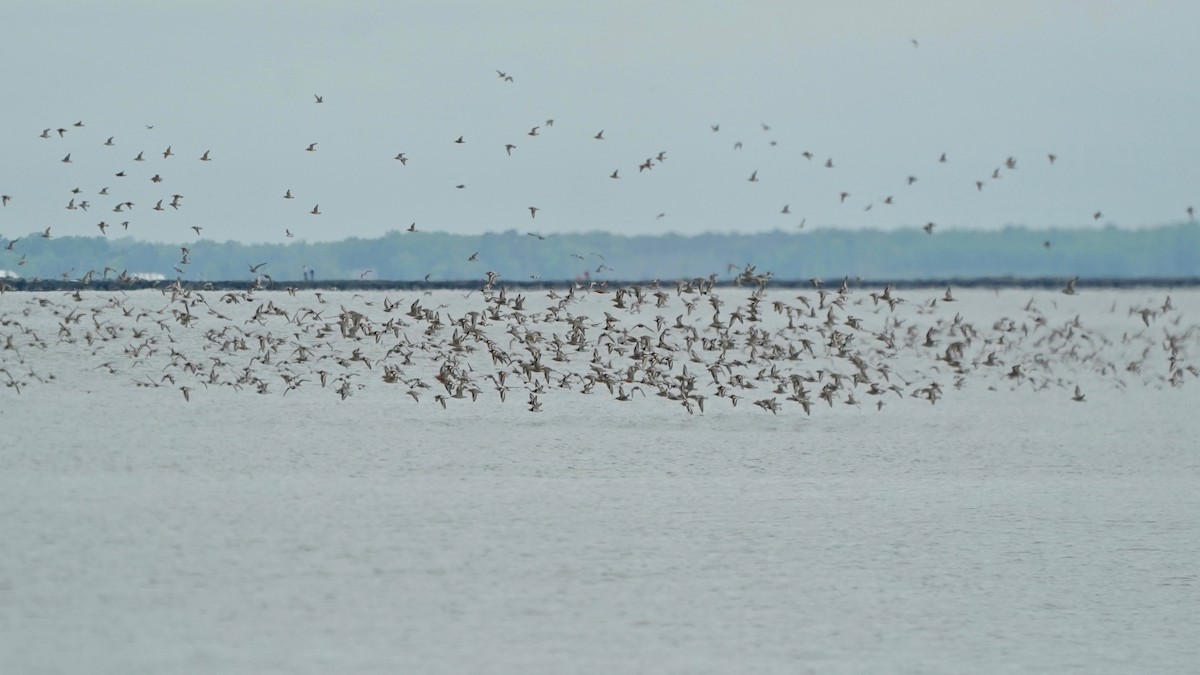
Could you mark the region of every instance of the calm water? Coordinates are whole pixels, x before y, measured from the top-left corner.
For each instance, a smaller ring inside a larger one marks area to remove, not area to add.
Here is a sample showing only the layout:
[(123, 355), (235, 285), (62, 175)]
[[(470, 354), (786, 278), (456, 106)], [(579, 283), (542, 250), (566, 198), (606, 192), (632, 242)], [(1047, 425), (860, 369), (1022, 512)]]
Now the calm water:
[[(833, 306), (813, 292), (769, 292), (756, 321), (738, 322), (729, 313), (751, 314), (750, 289), (721, 289), (717, 329), (709, 296), (667, 292), (667, 300), (617, 308), (613, 294), (578, 294), (553, 316), (554, 299), (530, 292), (521, 310), (478, 292), (393, 295), (259, 293), (235, 303), (212, 291), (185, 299), (160, 293), (0, 295), (0, 382), (0, 482), (0, 671), (13, 673), (658, 672), (1193, 672), (1200, 659), (1200, 381), (1187, 367), (1200, 364), (1200, 293), (1194, 291), (960, 292), (905, 291), (895, 310), (857, 290)], [(777, 389), (794, 374), (812, 395), (810, 415)], [(451, 323), (476, 310), (476, 333)], [(827, 402), (817, 397), (836, 376), (844, 379)], [(550, 374), (521, 376), (531, 362), (550, 367)], [(806, 335), (813, 352), (787, 354)], [(414, 301), (438, 315), (439, 325), (411, 307)], [(693, 399), (674, 395), (691, 376)], [(501, 403), (495, 375), (509, 370)], [(776, 398), (778, 415), (753, 404)], [(742, 395), (736, 408), (718, 389)]]

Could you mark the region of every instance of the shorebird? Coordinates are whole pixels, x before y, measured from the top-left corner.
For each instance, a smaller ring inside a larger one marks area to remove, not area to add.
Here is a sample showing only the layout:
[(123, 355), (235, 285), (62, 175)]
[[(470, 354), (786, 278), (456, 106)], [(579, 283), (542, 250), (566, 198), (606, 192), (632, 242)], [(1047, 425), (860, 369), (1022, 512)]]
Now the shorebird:
[(512, 150), (516, 148), (515, 144), (510, 143), (505, 145), (505, 149), (508, 156), (511, 156)]
[(535, 218), (536, 216), (536, 212), (540, 209), (537, 207), (531, 206), (527, 208), (530, 212), (531, 216), (531, 218)]
[(315, 103), (323, 103), (323, 96), (315, 94), (314, 93)]
[(927, 222), (922, 228), (927, 234), (931, 234), (936, 224), (932, 222)]
[(201, 161), (211, 161), (210, 156), (210, 151), (206, 150), (200, 158)]
[(306, 151), (313, 152), (315, 152), (316, 147), (317, 143), (313, 142), (315, 143), (311, 143), (306, 147)]
[(597, 140), (603, 140), (603, 137), (604, 131), (602, 130), (596, 134), (593, 138)]
[(402, 152), (397, 154), (394, 158), (395, 160), (400, 161), (402, 165), (406, 165), (408, 160), (404, 153)]
[(464, 138), (461, 134), (454, 142), (454, 143), (459, 144), (464, 144), (465, 142)]
[(531, 129), (527, 134), (527, 135), (532, 136), (537, 136), (538, 132), (539, 126), (535, 126), (531, 128)]
[(168, 147), (162, 154), (162, 155), (164, 159), (168, 158), (174, 154), (170, 145)]
[(619, 170), (615, 170), (608, 176), (612, 179), (619, 179)]
[(1077, 384), (1074, 389), (1074, 394), (1071, 400), (1078, 402), (1084, 402), (1085, 396)]
[(135, 158), (134, 157), (134, 161), (145, 161), (144, 158), (144, 150), (143, 152), (139, 152)]
[(1062, 291), (1063, 293), (1068, 295), (1072, 295), (1076, 294), (1076, 287), (1077, 277), (1073, 277), (1068, 280), (1065, 287)]
[(61, 161), (64, 163), (71, 163), (71, 156), (69, 152)]
[(7, 205), (11, 199), (12, 199), (10, 195), (0, 195), (0, 203), (1, 201), (3, 206), (7, 206)]
[(319, 210), (319, 204), (314, 206), (314, 208), (309, 212), (313, 215), (320, 215), (321, 212)]
[(110, 137), (105, 141), (104, 145), (107, 146), (113, 146), (114, 144), (114, 137)]
[(290, 190), (291, 189), (287, 189), (283, 198), (288, 199), (292, 199), (294, 198)]
[(251, 274), (257, 274), (258, 270), (267, 264), (266, 262), (262, 262), (254, 265), (248, 265), (249, 270)]
[(748, 180), (750, 182), (758, 182), (757, 174), (756, 170), (752, 172), (752, 173)]

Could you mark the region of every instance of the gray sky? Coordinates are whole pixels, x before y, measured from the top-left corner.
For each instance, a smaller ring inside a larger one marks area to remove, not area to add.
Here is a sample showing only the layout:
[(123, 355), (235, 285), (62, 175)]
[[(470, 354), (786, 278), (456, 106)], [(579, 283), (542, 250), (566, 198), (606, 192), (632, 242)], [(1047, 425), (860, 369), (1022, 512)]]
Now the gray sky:
[[(462, 233), (497, 231), (656, 233), (748, 232), (800, 226), (891, 229), (935, 222), (939, 228), (1147, 226), (1183, 221), (1189, 204), (1200, 206), (1200, 40), (1200, 1), (888, 0), (769, 2), (363, 2), (36, 2), (8, 0), (0, 9), (4, 103), (0, 108), (0, 192), (13, 198), (0, 212), (0, 235), (13, 237), (51, 226), (55, 236), (99, 234), (97, 222), (118, 225), (109, 235), (176, 241), (204, 238), (286, 242), (285, 229), (308, 241), (374, 236), (406, 227)], [(664, 151), (667, 159), (640, 173), (637, 166)], [(91, 202), (87, 211), (65, 209), (71, 197)], [(120, 200), (136, 203), (130, 212), (111, 211)], [(173, 194), (184, 194), (178, 211), (167, 206)]]

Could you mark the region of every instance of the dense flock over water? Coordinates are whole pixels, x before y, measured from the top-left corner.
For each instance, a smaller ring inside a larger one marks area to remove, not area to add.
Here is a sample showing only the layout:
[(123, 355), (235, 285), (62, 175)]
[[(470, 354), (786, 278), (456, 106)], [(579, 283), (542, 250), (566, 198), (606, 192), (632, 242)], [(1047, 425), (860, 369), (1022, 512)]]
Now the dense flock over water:
[(1193, 289), (816, 289), (773, 289), (749, 269), (740, 287), (710, 287), (705, 281), (620, 287), (579, 286), (513, 291), (496, 282), (471, 291), (220, 291), (176, 285), (157, 290), (13, 292), (0, 295), (0, 409), (5, 470), (0, 473), (0, 670), (7, 672), (607, 672), (652, 669), (658, 672), (1188, 672), (1198, 660), (1200, 466), (1195, 455), (1200, 294)]
[(816, 408), (848, 406), (876, 408), (917, 399), (931, 404), (963, 387), (1018, 389), (1085, 402), (1088, 388), (1186, 387), (1200, 375), (1192, 358), (1200, 332), (1167, 292), (1134, 300), (1135, 293), (1105, 293), (1106, 308), (1078, 294), (1072, 280), (1059, 293), (993, 292), (994, 312), (973, 315), (958, 301), (964, 292), (882, 288), (869, 292), (819, 287), (807, 292), (769, 291), (767, 278), (745, 269), (740, 287), (718, 288), (701, 279), (670, 285), (568, 285), (558, 290), (514, 292), (490, 279), (478, 292), (438, 291), (397, 296), (340, 292), (207, 291), (177, 283), (158, 291), (8, 295), (0, 307), (1, 373), (11, 394), (52, 383), (66, 369), (110, 376), (127, 386), (159, 389), (185, 402), (223, 390), (262, 395), (328, 394), (345, 401), (368, 387), (390, 389), (413, 403), (446, 407), (494, 399), (537, 412), (567, 396), (580, 395), (642, 405), (657, 398), (693, 415), (718, 405), (811, 415)]

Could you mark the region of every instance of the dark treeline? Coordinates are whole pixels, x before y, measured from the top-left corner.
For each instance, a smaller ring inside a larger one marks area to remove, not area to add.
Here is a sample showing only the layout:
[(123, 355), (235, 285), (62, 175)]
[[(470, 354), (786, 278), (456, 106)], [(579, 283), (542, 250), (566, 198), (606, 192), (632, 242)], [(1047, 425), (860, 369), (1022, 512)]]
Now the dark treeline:
[(326, 243), (250, 244), (201, 240), (189, 244), (185, 265), (181, 246), (102, 237), (22, 238), (9, 250), (0, 238), (0, 268), (28, 279), (78, 279), (94, 269), (96, 278), (121, 274), (160, 274), (167, 278), (202, 282), (252, 280), (251, 264), (267, 263), (258, 270), (277, 282), (302, 280), (306, 268), (314, 272), (316, 281), (336, 279), (436, 283), (482, 279), (490, 270), (509, 283), (545, 280), (671, 280), (716, 275), (725, 280), (751, 264), (757, 273), (771, 273), (776, 281), (853, 278), (891, 280), (1000, 278), (1023, 279), (1079, 277), (1096, 279), (1191, 278), (1200, 276), (1200, 225), (1191, 222), (1145, 229), (1043, 230), (1011, 227), (996, 231), (844, 231), (829, 229), (751, 234), (624, 236), (599, 232), (537, 237), (514, 231), (481, 235), (459, 235), (435, 232), (392, 232), (375, 239), (352, 238)]

